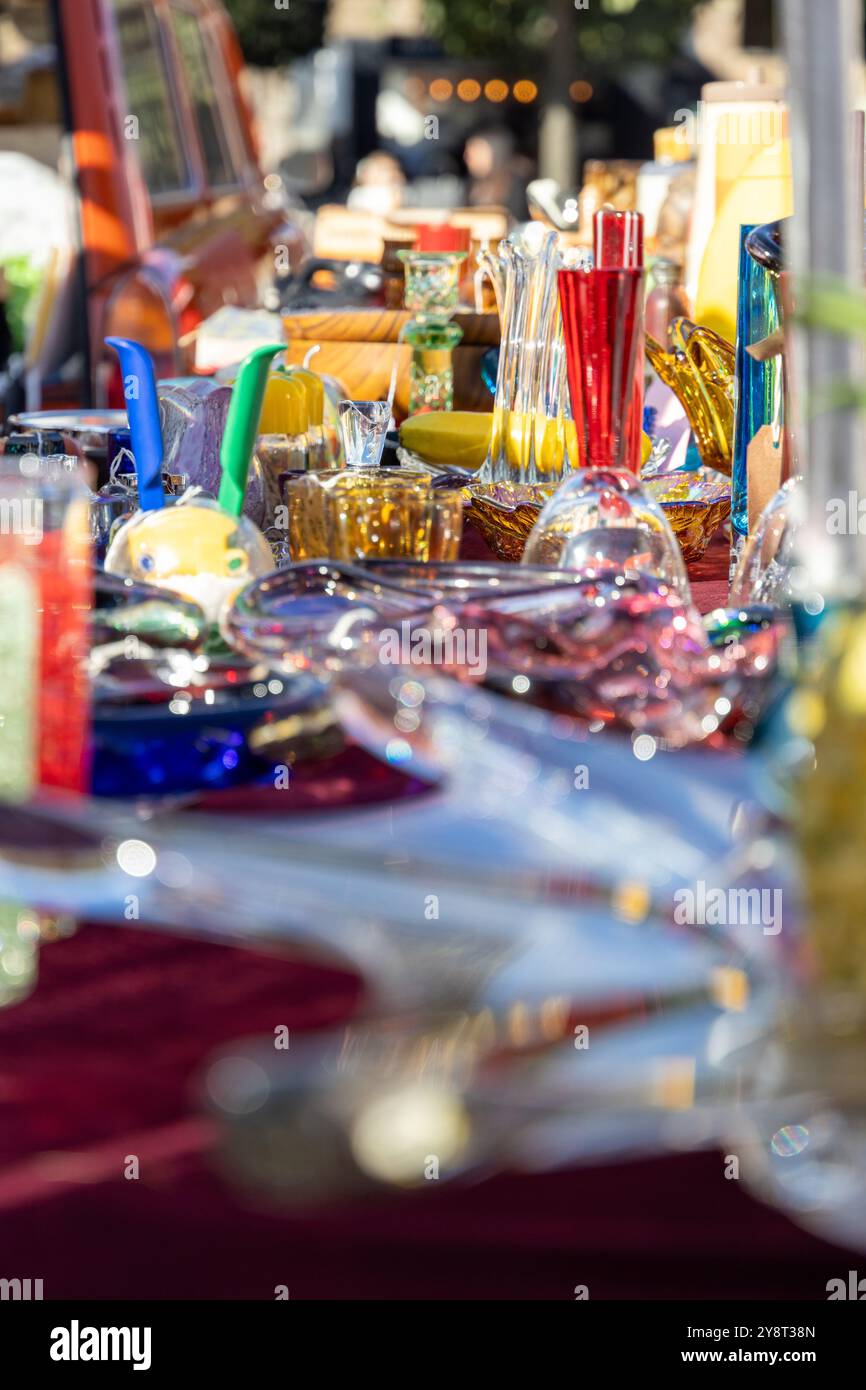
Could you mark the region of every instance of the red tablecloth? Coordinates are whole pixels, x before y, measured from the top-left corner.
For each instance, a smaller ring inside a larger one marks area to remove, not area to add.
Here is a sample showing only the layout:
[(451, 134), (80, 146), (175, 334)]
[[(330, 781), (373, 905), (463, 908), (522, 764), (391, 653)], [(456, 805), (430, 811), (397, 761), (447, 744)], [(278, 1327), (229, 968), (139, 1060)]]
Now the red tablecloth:
[[(500, 1177), (466, 1188), (425, 1189), (419, 1196), (375, 1201), (303, 1216), (254, 1209), (218, 1177), (197, 1093), (207, 1055), (233, 1039), (332, 1024), (350, 1012), (358, 995), (352, 978), (233, 949), (199, 944), (143, 930), (84, 927), (74, 937), (41, 950), (39, 985), (29, 1000), (0, 1014), (0, 1275), (43, 1279), (46, 1298), (272, 1298), (278, 1284), (298, 1298), (572, 1298), (575, 1285), (586, 1284), (592, 1298), (825, 1298), (827, 1279), (844, 1276), (854, 1257), (825, 1245), (750, 1199), (736, 1181), (726, 1180), (723, 1155), (707, 1153), (534, 1177)], [(695, 587), (701, 608), (721, 602), (726, 550), (713, 548)], [(140, 1160), (137, 1180), (123, 1176), (133, 1154)]]
[[(709, 545), (703, 557), (689, 567), (693, 600), (701, 612), (708, 612), (727, 603), (729, 542), (720, 531)], [(496, 561), (496, 557), (479, 534), (472, 526), (464, 532), (460, 557), (467, 560)]]

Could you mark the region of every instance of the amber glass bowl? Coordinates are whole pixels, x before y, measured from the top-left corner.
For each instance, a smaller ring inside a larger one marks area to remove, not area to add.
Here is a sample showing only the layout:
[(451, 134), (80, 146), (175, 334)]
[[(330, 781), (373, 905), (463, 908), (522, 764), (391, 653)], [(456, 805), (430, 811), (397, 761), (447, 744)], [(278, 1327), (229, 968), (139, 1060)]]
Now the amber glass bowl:
[[(701, 468), (690, 474), (678, 473), (642, 479), (642, 485), (662, 506), (679, 542), (684, 558), (687, 562), (700, 557), (711, 538), (730, 513), (730, 484), (711, 469)], [(504, 482), (492, 484), (471, 483), (463, 490), (467, 518), (499, 560), (520, 561), (528, 537), (545, 502), (555, 489), (548, 484), (515, 484)]]

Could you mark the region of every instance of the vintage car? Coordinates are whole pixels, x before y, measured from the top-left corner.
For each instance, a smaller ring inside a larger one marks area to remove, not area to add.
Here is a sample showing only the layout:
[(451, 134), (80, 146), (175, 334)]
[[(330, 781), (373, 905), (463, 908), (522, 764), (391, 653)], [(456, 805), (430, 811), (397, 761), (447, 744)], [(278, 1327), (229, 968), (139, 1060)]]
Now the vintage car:
[(241, 91), (242, 56), (227, 14), (218, 0), (5, 0), (0, 6), (0, 286), (5, 334), (0, 336), (0, 371), (6, 365), (2, 411), (122, 404), (117, 365), (102, 343), (107, 335), (133, 336), (150, 348), (161, 376), (182, 373), (190, 364), (190, 336), (199, 322), (224, 304), (253, 305), (274, 276), (275, 260), (294, 270), (305, 254), (305, 241), (275, 179), (265, 181), (257, 159), (251, 114)]

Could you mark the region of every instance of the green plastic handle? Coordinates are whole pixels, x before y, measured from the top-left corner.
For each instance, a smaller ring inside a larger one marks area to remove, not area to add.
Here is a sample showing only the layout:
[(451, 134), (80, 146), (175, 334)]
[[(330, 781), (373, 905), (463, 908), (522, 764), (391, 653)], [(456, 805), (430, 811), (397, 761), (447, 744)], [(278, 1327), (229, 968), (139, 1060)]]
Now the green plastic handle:
[(230, 401), (220, 452), (222, 474), (218, 498), (219, 505), (230, 514), (240, 516), (244, 501), (250, 460), (254, 448), (270, 364), (276, 354), (285, 350), (285, 343), (259, 347), (249, 354), (240, 365)]

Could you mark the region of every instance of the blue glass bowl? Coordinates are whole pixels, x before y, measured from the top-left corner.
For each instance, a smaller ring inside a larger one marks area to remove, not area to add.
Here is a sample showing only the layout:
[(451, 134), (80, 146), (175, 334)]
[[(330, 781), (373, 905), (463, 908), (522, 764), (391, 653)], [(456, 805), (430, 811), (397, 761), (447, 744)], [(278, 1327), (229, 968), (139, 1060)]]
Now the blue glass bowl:
[(191, 673), (196, 678), (179, 685), (166, 682), (174, 669), (153, 659), (125, 664), (123, 681), (104, 677), (97, 682), (93, 729), (92, 792), (97, 797), (128, 798), (183, 795), (237, 786), (269, 778), (290, 765), (298, 754), (330, 754), (339, 738), (336, 726), (328, 718), (326, 689), (310, 675), (280, 676), (230, 657), (211, 664), (198, 657), (202, 669)]

